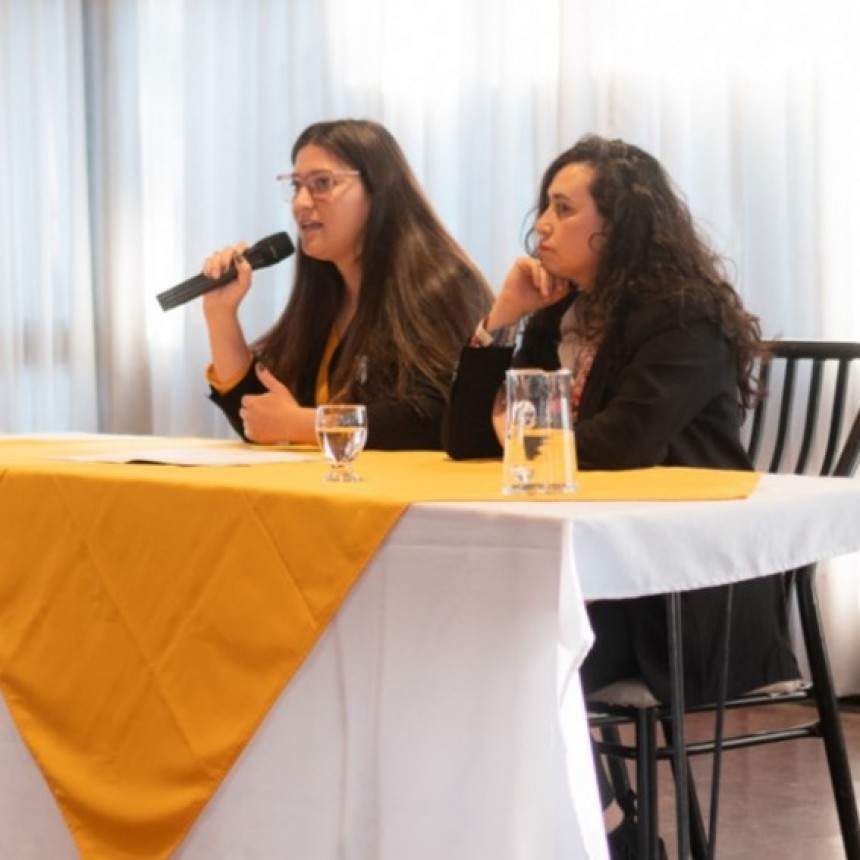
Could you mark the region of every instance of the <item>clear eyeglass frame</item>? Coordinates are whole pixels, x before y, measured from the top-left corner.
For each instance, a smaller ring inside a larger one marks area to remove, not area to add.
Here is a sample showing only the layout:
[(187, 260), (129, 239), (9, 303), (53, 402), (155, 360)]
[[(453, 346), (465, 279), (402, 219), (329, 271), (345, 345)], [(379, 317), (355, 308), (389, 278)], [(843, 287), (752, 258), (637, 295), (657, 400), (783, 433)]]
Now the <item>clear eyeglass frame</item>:
[(282, 199), (291, 203), (299, 193), (302, 188), (306, 188), (312, 199), (316, 201), (328, 199), (337, 185), (346, 177), (361, 175), (359, 170), (340, 170), (321, 169), (309, 171), (305, 174), (289, 173), (276, 175), (276, 179)]

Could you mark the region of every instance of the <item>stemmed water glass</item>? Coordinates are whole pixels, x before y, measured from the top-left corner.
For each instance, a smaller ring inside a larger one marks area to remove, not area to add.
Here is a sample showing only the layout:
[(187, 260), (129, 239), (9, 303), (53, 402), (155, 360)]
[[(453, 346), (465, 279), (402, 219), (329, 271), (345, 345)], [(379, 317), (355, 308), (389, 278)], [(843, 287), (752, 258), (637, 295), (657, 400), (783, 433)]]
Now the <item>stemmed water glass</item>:
[(317, 407), (315, 419), (315, 431), (322, 450), (330, 465), (329, 471), (325, 476), (326, 481), (347, 482), (363, 480), (353, 470), (351, 464), (364, 447), (367, 436), (367, 413), (365, 405), (339, 404), (328, 404)]

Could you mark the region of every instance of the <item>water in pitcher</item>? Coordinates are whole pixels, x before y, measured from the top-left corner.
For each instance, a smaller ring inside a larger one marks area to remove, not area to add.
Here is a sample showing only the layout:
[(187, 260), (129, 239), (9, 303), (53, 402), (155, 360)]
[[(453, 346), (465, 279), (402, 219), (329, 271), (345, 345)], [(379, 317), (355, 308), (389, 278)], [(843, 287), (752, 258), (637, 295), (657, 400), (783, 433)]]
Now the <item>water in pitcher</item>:
[(576, 473), (577, 469), (573, 430), (537, 428), (525, 430), (508, 439), (505, 448), (505, 474), (504, 491), (509, 494), (524, 493), (562, 493), (573, 492), (576, 488)]

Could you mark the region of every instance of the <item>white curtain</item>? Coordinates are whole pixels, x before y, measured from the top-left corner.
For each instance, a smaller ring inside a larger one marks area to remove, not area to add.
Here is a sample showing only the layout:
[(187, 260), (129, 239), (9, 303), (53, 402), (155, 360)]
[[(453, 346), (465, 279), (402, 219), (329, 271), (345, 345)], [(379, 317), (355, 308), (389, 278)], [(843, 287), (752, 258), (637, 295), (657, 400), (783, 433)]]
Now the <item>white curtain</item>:
[(4, 394), (0, 408), (0, 432), (75, 425), (95, 428), (96, 406), (95, 383), (96, 347), (89, 186), (83, 44), (81, 37), (81, 11), (77, 4), (3, 2), (0, 6), (0, 357), (0, 381)]
[[(349, 115), (379, 119), (397, 136), (444, 221), (496, 284), (521, 244), (542, 167), (587, 130), (624, 138), (659, 156), (685, 193), (696, 217), (731, 261), (739, 289), (769, 336), (860, 339), (860, 224), (853, 201), (860, 186), (859, 3), (840, 0), (810, 6), (800, 0), (433, 0), (0, 0), (0, 384), (0, 432), (87, 431), (229, 436), (225, 423), (206, 398), (203, 374), (208, 349), (198, 302), (163, 313), (154, 296), (196, 272), (210, 249), (292, 227), (288, 209), (276, 196), (273, 176), (288, 167), (289, 146), (300, 130), (312, 121)], [(837, 678), (842, 688), (860, 689), (856, 559), (846, 573), (828, 574), (824, 603), (837, 637)], [(270, 324), (285, 302), (291, 263), (258, 273), (242, 316), (251, 337)]]

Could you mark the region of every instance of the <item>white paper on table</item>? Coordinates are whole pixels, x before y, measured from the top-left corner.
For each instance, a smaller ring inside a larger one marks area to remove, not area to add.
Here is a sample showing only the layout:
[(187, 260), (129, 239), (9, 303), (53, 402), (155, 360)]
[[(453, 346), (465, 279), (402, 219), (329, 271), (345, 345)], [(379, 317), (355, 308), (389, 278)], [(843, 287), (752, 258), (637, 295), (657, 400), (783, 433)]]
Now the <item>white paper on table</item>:
[(312, 461), (321, 458), (320, 454), (313, 451), (303, 452), (236, 447), (180, 447), (176, 448), (135, 448), (124, 450), (106, 451), (94, 454), (58, 456), (52, 459), (82, 462), (118, 463), (146, 463), (196, 466), (230, 466)]

